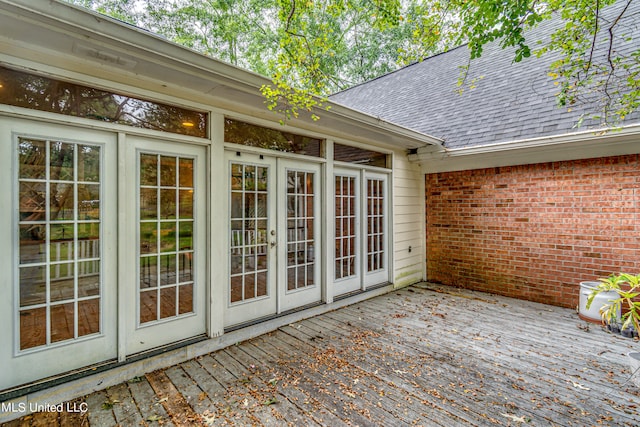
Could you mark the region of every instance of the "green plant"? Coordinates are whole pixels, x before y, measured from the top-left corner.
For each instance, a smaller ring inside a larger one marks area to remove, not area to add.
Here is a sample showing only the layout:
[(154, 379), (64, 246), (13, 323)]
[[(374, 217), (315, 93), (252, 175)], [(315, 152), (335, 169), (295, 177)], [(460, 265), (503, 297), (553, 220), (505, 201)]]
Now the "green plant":
[(610, 300), (610, 303), (603, 306), (600, 311), (603, 321), (608, 324), (616, 324), (618, 313), (621, 313), (621, 330), (628, 329), (632, 324), (636, 331), (640, 331), (640, 302), (637, 298), (640, 294), (640, 274), (636, 275), (625, 273), (621, 273), (617, 275), (612, 275), (607, 278), (599, 278), (600, 283), (590, 294), (587, 301), (586, 307), (590, 308), (595, 296), (602, 292), (609, 291), (614, 291), (618, 294), (618, 298)]

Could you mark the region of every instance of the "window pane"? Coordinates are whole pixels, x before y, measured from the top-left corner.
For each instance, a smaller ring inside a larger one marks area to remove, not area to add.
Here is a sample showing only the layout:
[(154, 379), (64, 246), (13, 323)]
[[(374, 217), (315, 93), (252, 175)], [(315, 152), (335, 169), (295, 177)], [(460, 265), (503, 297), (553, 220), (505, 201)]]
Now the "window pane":
[(176, 186), (176, 158), (174, 157), (161, 156), (160, 163), (160, 186)]
[(45, 262), (46, 252), (45, 244), (46, 234), (46, 225), (36, 225), (28, 224), (28, 225), (19, 225), (20, 243), (20, 264), (33, 263)]
[(19, 178), (36, 179), (44, 179), (46, 171), (46, 142), (44, 141), (21, 139), (18, 147), (19, 157)]
[(46, 314), (46, 308), (42, 307), (43, 308), (38, 308), (20, 311), (19, 315), (20, 325), (20, 350), (23, 350), (44, 345), (46, 344), (47, 329)]
[(77, 147), (78, 155), (78, 181), (87, 182), (96, 182), (100, 181), (100, 152), (99, 148), (87, 145), (80, 145)]
[(387, 154), (355, 147), (335, 143), (334, 146), (334, 160), (351, 163), (354, 163), (362, 165), (375, 166), (384, 168), (388, 168), (388, 156)]
[(95, 184), (78, 184), (77, 188), (78, 194), (78, 220), (86, 220), (99, 219), (100, 215), (100, 186)]
[(183, 285), (179, 287), (179, 314), (183, 314), (193, 312), (193, 285)]
[(322, 140), (315, 138), (290, 133), (280, 129), (272, 129), (227, 118), (225, 120), (224, 138), (226, 142), (279, 151), (300, 154), (317, 157), (321, 157), (321, 144)]
[(10, 105), (107, 122), (122, 124), (140, 128), (145, 128), (198, 137), (206, 137), (208, 117), (207, 113), (159, 103), (93, 88), (11, 69), (0, 67), (0, 83), (6, 88), (13, 89), (0, 91), (0, 103)]
[(140, 154), (140, 185), (147, 186), (158, 186), (157, 177), (157, 155), (147, 154)]
[(74, 184), (51, 183), (50, 186), (50, 221), (69, 220), (74, 220)]
[(74, 174), (73, 168), (74, 162), (74, 145), (60, 142), (54, 142), (50, 144), (50, 179), (53, 180), (69, 181), (73, 180)]
[(160, 319), (175, 316), (177, 315), (176, 306), (176, 287), (169, 287), (167, 288), (161, 288), (160, 291), (161, 304), (160, 307)]
[(46, 277), (45, 279), (46, 270), (46, 266), (39, 266), (35, 267), (24, 267), (20, 268), (20, 306), (22, 307), (39, 304), (42, 304), (46, 302)]
[(100, 332), (100, 299), (91, 299), (78, 302), (78, 335), (79, 337)]
[(140, 292), (140, 322), (141, 324), (157, 320), (157, 289), (152, 289), (154, 290)]
[(74, 303), (67, 303), (58, 305), (51, 306), (50, 312), (51, 322), (51, 341), (53, 343), (65, 340), (73, 339), (75, 335), (74, 328)]
[(179, 183), (180, 187), (193, 187), (193, 159), (179, 158)]
[(47, 198), (46, 193), (46, 183), (42, 182), (21, 181), (19, 185), (19, 195), (20, 199), (19, 203), (20, 217), (20, 221), (45, 221), (46, 219)]
[[(100, 176), (101, 164), (100, 147), (69, 142), (23, 139), (19, 139), (18, 159), (20, 167), (18, 184), (20, 217), (17, 226), (20, 234), (19, 281), (20, 306), (24, 308), (20, 313), (20, 348), (25, 349), (75, 339), (78, 332), (82, 335), (99, 332), (101, 303), (100, 240), (101, 215), (100, 206)], [(92, 297), (90, 302), (84, 303), (78, 299)], [(81, 313), (75, 310), (81, 306)]]

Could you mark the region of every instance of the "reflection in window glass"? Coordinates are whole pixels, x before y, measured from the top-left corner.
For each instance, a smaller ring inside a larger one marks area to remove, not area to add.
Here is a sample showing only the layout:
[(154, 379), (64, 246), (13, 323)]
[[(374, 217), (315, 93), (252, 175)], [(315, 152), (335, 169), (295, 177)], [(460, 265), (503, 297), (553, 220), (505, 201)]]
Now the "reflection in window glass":
[[(207, 137), (207, 114), (205, 113), (137, 98), (23, 72), (0, 67), (0, 103), (21, 107), (131, 126), (199, 137)], [(58, 159), (52, 153), (52, 161), (63, 163), (50, 165), (60, 168), (64, 167), (64, 158)], [(90, 176), (83, 179), (87, 181), (92, 180)], [(64, 151), (64, 146), (58, 148)]]
[(267, 201), (269, 168), (258, 165), (231, 163), (231, 190), (230, 251), (230, 268), (231, 274), (229, 288), (230, 303), (240, 302), (267, 295), (267, 259), (268, 255), (267, 228)]
[(101, 205), (100, 146), (25, 138), (19, 138), (17, 149), (18, 162), (19, 220), (17, 227), (19, 231), (19, 349), (23, 350), (75, 339), (100, 332), (101, 285), (100, 250)]
[(139, 254), (139, 320), (140, 324), (171, 318), (193, 312), (194, 287), (193, 264), (195, 253), (193, 242), (194, 238), (194, 162), (192, 158), (145, 153), (141, 153), (139, 159)]
[(225, 138), (225, 142), (285, 152), (308, 155), (308, 156), (321, 157), (321, 140), (319, 139), (290, 133), (283, 130), (272, 129), (227, 118), (226, 117), (224, 130)]
[(363, 165), (387, 168), (389, 167), (387, 154), (361, 148), (339, 144), (335, 143), (334, 146), (334, 160), (339, 161)]

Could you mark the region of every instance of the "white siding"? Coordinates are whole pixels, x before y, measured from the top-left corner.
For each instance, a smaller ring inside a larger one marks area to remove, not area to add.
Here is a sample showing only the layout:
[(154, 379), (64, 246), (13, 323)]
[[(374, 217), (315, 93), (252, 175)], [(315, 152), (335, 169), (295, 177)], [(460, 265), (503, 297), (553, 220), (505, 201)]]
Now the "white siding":
[(402, 287), (423, 280), (425, 273), (425, 204), (424, 179), (419, 166), (409, 162), (406, 154), (402, 149), (395, 152), (393, 163), (393, 178), (392, 189), (393, 211), (393, 233), (394, 237), (393, 258), (393, 282), (396, 287)]

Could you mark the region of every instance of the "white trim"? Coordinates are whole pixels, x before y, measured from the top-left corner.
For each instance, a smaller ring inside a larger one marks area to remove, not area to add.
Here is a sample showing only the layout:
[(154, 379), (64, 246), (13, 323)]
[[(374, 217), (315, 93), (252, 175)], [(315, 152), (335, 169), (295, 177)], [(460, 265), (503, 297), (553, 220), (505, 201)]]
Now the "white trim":
[[(321, 215), (324, 220), (325, 227), (321, 237), (321, 243), (324, 250), (320, 265), (322, 270), (321, 279), (323, 284), (322, 299), (327, 304), (333, 303), (334, 297), (335, 263), (335, 194), (334, 161), (328, 161), (323, 165), (323, 184), (322, 211)], [(331, 139), (326, 139), (324, 146), (324, 156), (333, 160), (334, 150), (334, 141)]]
[(209, 329), (211, 338), (221, 336), (224, 332), (224, 312), (226, 305), (226, 288), (229, 275), (227, 258), (228, 254), (228, 244), (230, 240), (228, 232), (228, 220), (225, 215), (228, 210), (228, 179), (226, 175), (226, 169), (225, 150), (223, 141), (224, 129), (224, 118), (223, 114), (211, 113), (210, 120), (212, 144), (210, 148), (209, 166), (210, 177), (208, 181), (210, 198), (208, 212), (210, 221), (209, 240), (211, 244), (209, 253), (208, 268), (210, 272), (209, 293), (209, 307), (210, 318)]
[(327, 161), (325, 158), (288, 152), (269, 149), (225, 142), (224, 145), (225, 150), (231, 152), (237, 152), (271, 157), (299, 161), (315, 163), (324, 163)]
[(482, 168), (572, 160), (640, 153), (640, 124), (635, 124), (616, 129), (603, 129), (577, 132), (563, 135), (533, 138), (507, 142), (477, 146), (435, 150), (427, 148), (418, 149), (418, 153), (409, 156), (410, 162), (420, 162), (423, 173), (429, 173), (476, 169)]

